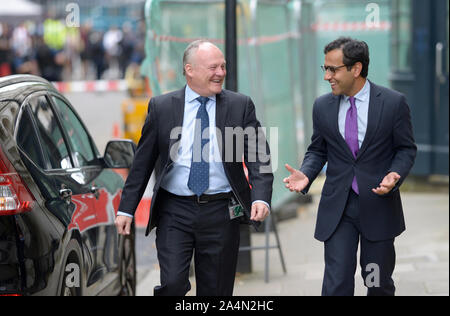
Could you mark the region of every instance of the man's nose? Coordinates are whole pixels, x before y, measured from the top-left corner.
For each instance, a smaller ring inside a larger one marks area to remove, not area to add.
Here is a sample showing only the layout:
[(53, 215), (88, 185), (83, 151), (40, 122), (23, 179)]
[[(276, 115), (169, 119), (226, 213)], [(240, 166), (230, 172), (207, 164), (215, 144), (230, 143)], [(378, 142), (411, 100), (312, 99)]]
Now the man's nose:
[(217, 72), (216, 70), (216, 75), (223, 77), (226, 75), (226, 69), (222, 68), (218, 68)]

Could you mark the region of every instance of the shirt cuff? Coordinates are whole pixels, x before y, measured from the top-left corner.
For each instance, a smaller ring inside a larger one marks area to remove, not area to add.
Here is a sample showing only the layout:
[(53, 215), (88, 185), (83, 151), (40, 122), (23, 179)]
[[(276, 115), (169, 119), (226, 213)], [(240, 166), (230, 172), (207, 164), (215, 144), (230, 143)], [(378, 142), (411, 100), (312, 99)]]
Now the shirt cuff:
[(133, 218), (133, 215), (123, 212), (118, 211), (117, 214), (117, 216), (124, 216)]
[(267, 202), (260, 200), (256, 200), (252, 202), (252, 206), (254, 203), (260, 202), (258, 203), (262, 203), (266, 205), (269, 211), (270, 214), (271, 210), (270, 206)]

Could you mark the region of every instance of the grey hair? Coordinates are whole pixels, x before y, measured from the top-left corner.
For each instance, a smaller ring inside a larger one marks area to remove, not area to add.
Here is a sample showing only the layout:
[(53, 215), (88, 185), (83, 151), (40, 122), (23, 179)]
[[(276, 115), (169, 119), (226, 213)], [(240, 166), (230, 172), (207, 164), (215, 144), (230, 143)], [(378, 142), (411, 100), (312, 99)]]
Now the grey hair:
[(183, 76), (187, 75), (186, 74), (185, 67), (188, 63), (190, 63), (192, 56), (195, 51), (197, 51), (200, 46), (201, 45), (207, 43), (212, 44), (212, 43), (206, 40), (200, 39), (201, 40), (197, 40), (190, 43), (185, 50), (183, 56)]

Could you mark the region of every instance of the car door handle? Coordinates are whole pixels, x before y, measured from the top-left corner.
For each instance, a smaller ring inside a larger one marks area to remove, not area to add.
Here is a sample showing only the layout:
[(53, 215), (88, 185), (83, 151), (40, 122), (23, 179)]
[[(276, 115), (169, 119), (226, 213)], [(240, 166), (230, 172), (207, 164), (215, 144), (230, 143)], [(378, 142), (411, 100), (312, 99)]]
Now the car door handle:
[(99, 199), (99, 194), (100, 196), (99, 189), (99, 188), (95, 186), (92, 186), (91, 189), (91, 193), (95, 195), (94, 196), (97, 198), (95, 199)]
[(71, 203), (72, 191), (71, 189), (66, 188), (59, 190), (59, 194), (62, 200), (63, 200), (68, 204), (70, 204)]

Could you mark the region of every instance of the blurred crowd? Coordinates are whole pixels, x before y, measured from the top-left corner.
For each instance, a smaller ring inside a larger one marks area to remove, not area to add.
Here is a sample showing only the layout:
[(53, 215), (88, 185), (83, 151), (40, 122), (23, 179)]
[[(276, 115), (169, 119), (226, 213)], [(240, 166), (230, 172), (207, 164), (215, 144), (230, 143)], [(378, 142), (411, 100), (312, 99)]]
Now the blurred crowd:
[(141, 22), (133, 29), (132, 24), (127, 22), (119, 27), (114, 26), (105, 32), (93, 29), (91, 23), (86, 23), (78, 27), (66, 27), (65, 21), (50, 18), (41, 23), (26, 21), (14, 27), (0, 21), (0, 77), (12, 74), (32, 74), (41, 76), (51, 81), (89, 80), (104, 79), (119, 79), (124, 78), (127, 68), (134, 65), (140, 65), (145, 55), (145, 22)]

